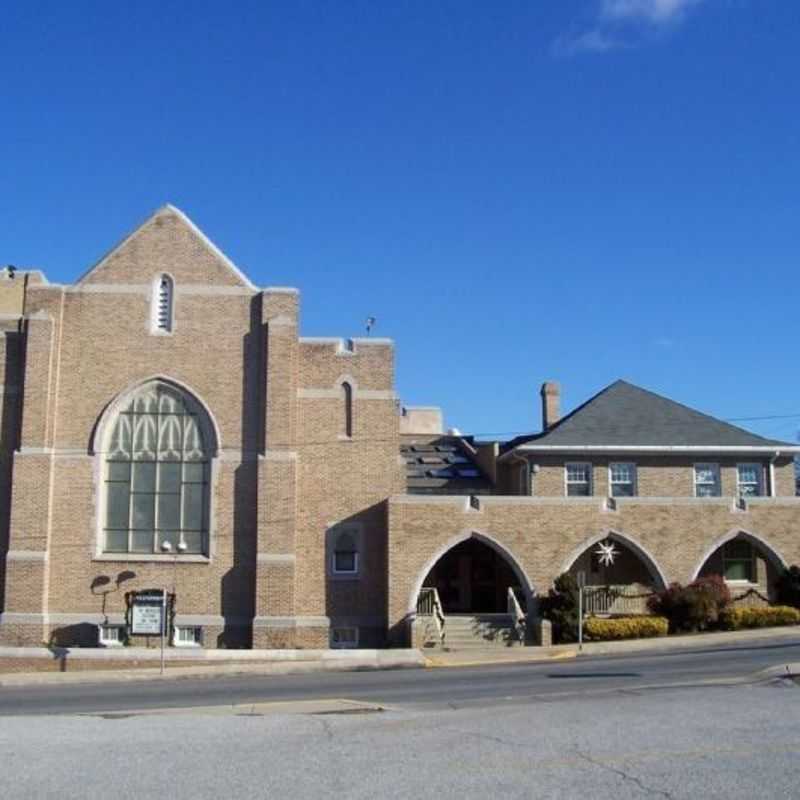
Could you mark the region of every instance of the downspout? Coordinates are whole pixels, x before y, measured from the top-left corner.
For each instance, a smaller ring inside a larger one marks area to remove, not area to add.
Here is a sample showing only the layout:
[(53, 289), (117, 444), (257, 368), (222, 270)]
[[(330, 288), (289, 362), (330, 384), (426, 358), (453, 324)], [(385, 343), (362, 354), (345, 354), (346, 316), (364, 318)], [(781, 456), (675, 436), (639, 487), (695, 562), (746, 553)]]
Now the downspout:
[(770, 460), (769, 469), (770, 497), (777, 497), (775, 481), (775, 464), (777, 460), (781, 455), (781, 451), (778, 450)]
[(525, 485), (526, 491), (523, 496), (528, 496), (532, 495), (530, 474), (531, 475), (529, 458), (526, 456), (520, 456), (517, 452), (512, 452), (512, 457), (517, 461), (523, 464), (525, 468)]

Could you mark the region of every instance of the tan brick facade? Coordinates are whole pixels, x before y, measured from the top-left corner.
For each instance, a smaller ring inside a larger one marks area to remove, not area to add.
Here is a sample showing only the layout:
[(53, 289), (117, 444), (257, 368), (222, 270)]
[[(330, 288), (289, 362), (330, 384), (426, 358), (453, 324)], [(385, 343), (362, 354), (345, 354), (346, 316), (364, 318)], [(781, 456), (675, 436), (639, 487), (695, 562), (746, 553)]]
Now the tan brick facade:
[[(431, 498), (406, 494), (392, 342), (379, 339), (305, 339), (299, 336), (299, 294), (294, 288), (257, 289), (177, 210), (165, 206), (74, 285), (50, 285), (34, 273), (2, 278), (0, 299), (0, 644), (37, 645), (44, 641), (91, 645), (98, 622), (122, 623), (127, 591), (164, 587), (176, 595), (176, 625), (202, 627), (205, 646), (328, 647), (332, 629), (357, 629), (359, 645), (406, 642), (417, 590), (433, 562), (452, 545), (473, 535), (505, 554), (531, 592), (545, 592), (555, 576), (591, 542), (611, 532), (646, 552), (666, 580), (689, 580), (725, 537), (742, 530), (784, 563), (800, 562), (799, 516), (791, 460), (785, 455), (764, 469), (774, 476), (774, 496), (752, 501), (744, 512), (735, 506), (736, 457), (719, 458), (723, 498), (694, 499), (692, 458), (638, 457), (638, 496), (607, 508), (609, 458), (593, 456), (593, 498), (564, 498), (564, 456), (540, 457), (526, 493), (517, 465), (495, 461), (496, 448), (481, 449), (482, 469), (496, 479), (495, 494), (472, 504), (464, 497)], [(207, 511), (207, 541), (203, 552), (107, 552), (104, 536), (107, 483), (107, 433), (124, 400), (159, 380), (202, 407), (213, 432)], [(162, 274), (171, 278), (171, 329), (153, 328), (157, 286)], [(357, 548), (356, 569), (336, 571), (334, 552), (342, 534)]]

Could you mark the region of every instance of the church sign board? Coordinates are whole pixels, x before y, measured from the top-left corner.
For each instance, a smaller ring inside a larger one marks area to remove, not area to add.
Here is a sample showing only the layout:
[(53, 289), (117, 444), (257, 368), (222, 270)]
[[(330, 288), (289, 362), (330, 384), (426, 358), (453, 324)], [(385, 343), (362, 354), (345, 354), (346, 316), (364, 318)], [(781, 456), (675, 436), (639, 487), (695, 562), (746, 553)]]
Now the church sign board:
[(131, 600), (131, 634), (136, 635), (161, 635), (164, 623), (165, 603), (165, 594), (163, 590), (149, 590), (133, 593)]

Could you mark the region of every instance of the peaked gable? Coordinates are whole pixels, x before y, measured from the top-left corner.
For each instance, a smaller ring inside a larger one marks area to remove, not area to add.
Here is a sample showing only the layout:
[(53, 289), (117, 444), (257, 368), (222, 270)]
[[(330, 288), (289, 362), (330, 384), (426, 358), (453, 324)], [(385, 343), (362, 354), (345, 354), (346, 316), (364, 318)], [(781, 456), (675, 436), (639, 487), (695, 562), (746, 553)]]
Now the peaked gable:
[(77, 284), (136, 284), (149, 283), (157, 274), (168, 273), (179, 284), (195, 284), (246, 288), (257, 292), (257, 287), (217, 248), (183, 212), (171, 205), (164, 205), (78, 279)]
[(537, 435), (519, 438), (509, 443), (508, 450), (522, 444), (571, 447), (576, 446), (599, 447), (608, 446), (637, 447), (738, 447), (794, 447), (789, 443), (767, 439), (624, 381), (620, 380), (607, 387), (559, 421), (547, 431)]

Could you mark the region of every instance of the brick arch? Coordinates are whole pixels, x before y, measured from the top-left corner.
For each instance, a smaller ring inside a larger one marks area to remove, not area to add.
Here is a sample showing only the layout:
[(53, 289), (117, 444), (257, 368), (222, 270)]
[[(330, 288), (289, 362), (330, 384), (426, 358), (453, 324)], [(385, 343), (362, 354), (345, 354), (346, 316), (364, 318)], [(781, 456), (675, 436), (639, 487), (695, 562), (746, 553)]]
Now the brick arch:
[(408, 600), (407, 613), (413, 617), (416, 613), (417, 601), (425, 579), (430, 571), (443, 556), (456, 546), (470, 539), (474, 539), (488, 546), (504, 558), (515, 574), (523, 590), (528, 607), (531, 608), (534, 595), (534, 586), (517, 557), (504, 545), (487, 533), (471, 529), (468, 529), (453, 537), (440, 547), (432, 557), (426, 562), (414, 583)]
[(759, 534), (740, 528), (734, 528), (715, 539), (696, 564), (690, 576), (690, 580), (695, 580), (708, 560), (720, 547), (736, 538), (742, 538), (750, 542), (767, 557), (778, 570), (787, 569), (788, 563), (781, 553), (771, 544)]
[(666, 575), (653, 555), (649, 552), (647, 548), (630, 535), (612, 529), (608, 529), (590, 537), (572, 551), (563, 564), (559, 574), (568, 572), (580, 556), (591, 547), (607, 539), (615, 541), (631, 550), (645, 565), (656, 582), (661, 585), (657, 588), (664, 589), (669, 585)]

